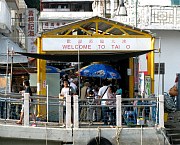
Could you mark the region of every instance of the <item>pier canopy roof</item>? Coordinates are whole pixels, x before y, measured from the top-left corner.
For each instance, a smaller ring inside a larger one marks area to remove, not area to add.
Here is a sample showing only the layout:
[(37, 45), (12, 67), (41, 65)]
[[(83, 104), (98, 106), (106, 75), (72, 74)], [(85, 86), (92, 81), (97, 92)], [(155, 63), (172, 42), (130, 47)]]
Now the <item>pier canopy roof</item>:
[(149, 52), (153, 50), (152, 43), (152, 36), (150, 32), (139, 29), (128, 25), (104, 18), (97, 16), (95, 16), (90, 18), (82, 20), (67, 24), (55, 29), (48, 31), (42, 33), (40, 37), (41, 39), (41, 50), (39, 54), (20, 53), (22, 54), (31, 57), (43, 59), (48, 60), (53, 60), (67, 62), (77, 62), (78, 60), (77, 55), (81, 56), (80, 57), (80, 61), (104, 61), (111, 60), (115, 60), (115, 61), (144, 54)]
[[(40, 58), (37, 60), (38, 76), (37, 82), (41, 86), (45, 86), (46, 78), (46, 61), (41, 59), (50, 60), (54, 60), (64, 62), (92, 62), (99, 61), (97, 62), (108, 61), (117, 61), (130, 58), (128, 67), (132, 70), (134, 70), (134, 65), (132, 57), (148, 53), (147, 58), (147, 74), (151, 76), (151, 85), (152, 93), (154, 93), (154, 39), (150, 32), (146, 31), (121, 23), (108, 19), (96, 16), (90, 18), (82, 20), (67, 24), (55, 29), (48, 31), (42, 33), (37, 39), (37, 43), (38, 53), (34, 54), (30, 53), (22, 54), (24, 55), (36, 58)], [(129, 96), (133, 96), (134, 90), (134, 78), (131, 74), (129, 77)], [(46, 93), (46, 87), (42, 87), (38, 92), (38, 94), (45, 95)], [(43, 107), (40, 111), (45, 110)]]

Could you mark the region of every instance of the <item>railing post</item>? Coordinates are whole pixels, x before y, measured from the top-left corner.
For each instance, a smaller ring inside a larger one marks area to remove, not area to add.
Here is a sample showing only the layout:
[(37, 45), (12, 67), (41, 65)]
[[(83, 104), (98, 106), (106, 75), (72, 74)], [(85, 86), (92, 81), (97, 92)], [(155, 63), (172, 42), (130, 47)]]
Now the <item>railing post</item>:
[(160, 128), (164, 128), (164, 95), (159, 95), (159, 126)]
[(8, 98), (6, 104), (7, 102), (7, 119), (10, 119), (10, 113), (11, 103), (10, 105), (11, 101), (10, 103), (10, 97)]
[(66, 128), (71, 128), (71, 95), (66, 95)]
[(60, 93), (59, 95), (59, 100), (60, 98), (59, 105), (59, 123), (62, 124), (63, 124), (64, 116), (64, 106), (63, 106), (65, 101), (60, 101), (63, 99), (63, 95), (62, 97)]
[(29, 93), (24, 93), (24, 126), (29, 126)]
[(74, 105), (74, 109), (73, 107), (74, 111), (74, 117), (73, 115), (74, 123), (74, 128), (79, 128), (79, 108), (78, 99), (78, 95), (74, 95), (73, 97)]
[(122, 98), (121, 100), (121, 95), (116, 95), (116, 125), (119, 127), (123, 126), (122, 125), (122, 114), (121, 109), (122, 105), (121, 107)]

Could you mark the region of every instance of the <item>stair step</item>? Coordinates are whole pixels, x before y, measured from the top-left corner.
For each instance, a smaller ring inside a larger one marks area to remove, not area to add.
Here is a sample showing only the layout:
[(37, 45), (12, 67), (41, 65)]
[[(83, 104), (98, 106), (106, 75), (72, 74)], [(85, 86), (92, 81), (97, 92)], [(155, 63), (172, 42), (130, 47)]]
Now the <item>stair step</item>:
[(180, 133), (167, 133), (167, 136), (179, 136), (180, 138)]
[(170, 136), (172, 140), (179, 140), (180, 142), (180, 135), (172, 135), (174, 136)]
[(180, 138), (176, 139), (173, 139), (173, 141), (180, 141)]
[(175, 145), (180, 144), (180, 139), (173, 139), (172, 141), (173, 145)]
[(166, 130), (167, 135), (168, 134), (179, 133), (180, 135), (180, 130)]
[(173, 142), (172, 145), (180, 145), (180, 142)]

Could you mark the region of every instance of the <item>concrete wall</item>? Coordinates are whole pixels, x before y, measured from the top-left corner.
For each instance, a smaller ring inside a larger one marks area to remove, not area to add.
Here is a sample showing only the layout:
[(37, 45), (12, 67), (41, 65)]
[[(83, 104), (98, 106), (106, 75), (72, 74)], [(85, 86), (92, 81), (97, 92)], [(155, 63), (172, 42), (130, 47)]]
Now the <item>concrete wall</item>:
[[(27, 127), (23, 126), (5, 125), (0, 125), (0, 138), (1, 136), (0, 143), (1, 144), (1, 138), (5, 143), (6, 140), (7, 142), (8, 143), (4, 145), (12, 144), (10, 143), (14, 141), (12, 140), (17, 140), (18, 142), (22, 142), (22, 144), (23, 145), (25, 144), (23, 144), (25, 141), (30, 144), (31, 140), (32, 140), (32, 145), (33, 145), (37, 142), (34, 140), (38, 140), (38, 142), (41, 142), (37, 145), (41, 145), (41, 143), (44, 145), (46, 140), (49, 142), (54, 143), (56, 144), (64, 141), (67, 142), (72, 142), (72, 129), (59, 128), (55, 128), (37, 127)], [(3, 138), (9, 138), (8, 140), (2, 139)], [(16, 145), (21, 145), (21, 143), (19, 144)]]
[(62, 143), (58, 141), (47, 141), (46, 143), (46, 140), (39, 140), (25, 139), (10, 138), (1, 138), (0, 136), (0, 144), (3, 145), (46, 145), (47, 142), (47, 145), (62, 145)]
[[(156, 95), (161, 94), (163, 94), (163, 92), (169, 92), (169, 90), (175, 83), (176, 73), (180, 73), (180, 58), (179, 60), (180, 55), (180, 51), (179, 47), (180, 41), (180, 33), (179, 31), (171, 30), (151, 30), (152, 33), (155, 34), (156, 39), (155, 42), (155, 49), (159, 49), (157, 48), (161, 47), (161, 53), (155, 53), (155, 63), (165, 63), (165, 72), (164, 77), (163, 79), (163, 75), (158, 76), (160, 75), (155, 74), (155, 92), (154, 92)], [(142, 55), (141, 57), (140, 55), (140, 71), (147, 71), (147, 67), (146, 62), (147, 62), (146, 57), (146, 55)], [(161, 46), (159, 46), (159, 38), (161, 38)], [(154, 51), (157, 52), (158, 52), (158, 50)]]
[(156, 133), (156, 130), (153, 128), (145, 128), (141, 130), (142, 129), (140, 128), (127, 128), (120, 130), (122, 129), (110, 128), (103, 128), (99, 130), (97, 129), (99, 128), (87, 128), (85, 129), (78, 129), (74, 130), (74, 144), (77, 145), (86, 145), (89, 141), (95, 137), (98, 137), (98, 134), (100, 134), (102, 138), (103, 137), (109, 140), (113, 145), (118, 145), (117, 140), (119, 137), (119, 143), (122, 145), (140, 145), (141, 143), (141, 132), (142, 130), (142, 144), (145, 145), (164, 145), (164, 140), (161, 134)]
[[(30, 145), (43, 145), (47, 143), (49, 145), (59, 145), (68, 143), (72, 144), (73, 141), (75, 145), (87, 145), (88, 142), (92, 139), (99, 136), (103, 137), (109, 140), (113, 145), (118, 145), (117, 140), (119, 137), (119, 143), (122, 145), (141, 145), (141, 140), (143, 145), (163, 145), (164, 141), (164, 139), (162, 135), (157, 133), (155, 129), (153, 128), (143, 128), (141, 131), (141, 128), (123, 128), (125, 129), (117, 128), (80, 128), (74, 129), (56, 128), (34, 127), (14, 126), (12, 125), (0, 125), (0, 144), (3, 145), (25, 145), (23, 144)], [(141, 132), (142, 133), (142, 141), (141, 139)]]
[[(174, 82), (176, 77), (176, 73), (180, 73), (180, 58), (179, 60), (180, 54), (180, 33), (179, 31), (161, 30), (163, 31), (157, 30), (150, 30), (154, 33), (155, 33), (157, 38), (161, 37), (161, 50), (162, 52), (160, 58), (158, 53), (155, 54), (155, 63), (159, 63), (159, 59), (161, 63), (165, 63), (165, 67), (164, 84), (164, 91), (167, 92), (168, 92), (171, 87), (175, 84)], [(155, 75), (155, 93), (159, 92), (158, 91), (158, 79), (159, 81), (158, 75)], [(160, 93), (162, 93), (162, 74), (160, 77)], [(156, 39), (155, 44), (155, 48), (159, 48), (159, 41), (160, 40)]]

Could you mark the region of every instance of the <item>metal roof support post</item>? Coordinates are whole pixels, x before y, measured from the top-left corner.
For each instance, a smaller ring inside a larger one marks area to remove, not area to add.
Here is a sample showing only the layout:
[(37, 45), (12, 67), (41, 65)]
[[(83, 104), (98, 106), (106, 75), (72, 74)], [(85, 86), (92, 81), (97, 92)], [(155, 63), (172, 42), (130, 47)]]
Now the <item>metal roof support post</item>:
[[(46, 95), (46, 61), (41, 59), (37, 59), (37, 94), (40, 95)], [(37, 112), (38, 110), (37, 115), (38, 117), (45, 118), (46, 116), (46, 105), (38, 105), (37, 108)], [(37, 39), (37, 52), (38, 54), (42, 54), (43, 53), (42, 50), (42, 39), (43, 38), (39, 37)]]
[[(147, 63), (148, 75), (152, 76), (151, 77), (151, 92), (153, 95), (154, 91), (154, 51), (148, 53), (148, 57), (147, 60), (148, 58)], [(156, 39), (152, 38), (151, 41), (151, 50), (154, 50), (154, 40)]]
[(134, 70), (133, 72), (134, 68), (134, 59), (133, 58), (129, 58), (129, 68), (131, 71), (131, 73), (129, 77), (129, 97), (132, 98), (134, 97)]

